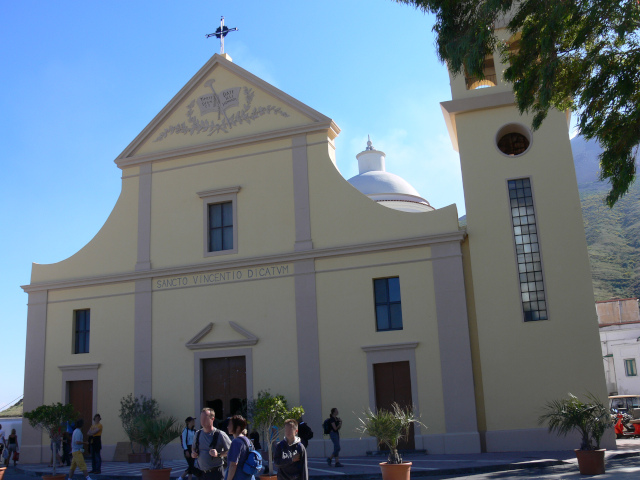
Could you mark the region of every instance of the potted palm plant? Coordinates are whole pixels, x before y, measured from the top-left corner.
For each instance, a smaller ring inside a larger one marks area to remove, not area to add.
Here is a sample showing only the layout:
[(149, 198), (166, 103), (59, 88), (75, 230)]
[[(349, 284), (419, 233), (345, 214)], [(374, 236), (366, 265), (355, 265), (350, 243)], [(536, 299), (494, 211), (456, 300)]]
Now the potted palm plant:
[(412, 424), (416, 423), (424, 426), (411, 407), (403, 408), (393, 402), (391, 410), (379, 409), (375, 412), (370, 409), (364, 412), (363, 417), (359, 419), (359, 425), (356, 429), (361, 435), (371, 436), (376, 438), (379, 444), (383, 444), (389, 448), (388, 462), (380, 463), (383, 480), (409, 480), (412, 462), (403, 462), (398, 450), (398, 440), (407, 438)]
[(150, 455), (142, 445), (139, 445), (139, 450), (137, 453), (134, 448), (134, 440), (137, 423), (141, 418), (157, 418), (161, 413), (158, 404), (156, 400), (142, 395), (134, 397), (131, 393), (121, 399), (120, 404), (119, 418), (121, 419), (122, 426), (129, 440), (131, 452), (128, 456), (128, 463), (142, 463), (150, 461)]
[[(53, 445), (57, 445), (60, 441), (64, 432), (64, 426), (69, 422), (74, 422), (79, 415), (72, 404), (63, 404), (59, 402), (48, 405), (42, 405), (31, 411), (23, 413), (23, 417), (27, 419), (31, 427), (39, 429), (48, 434)], [(44, 480), (65, 478), (65, 474), (56, 475), (56, 468), (57, 460), (54, 452), (52, 476), (43, 475)]]
[(142, 469), (142, 476), (143, 480), (169, 480), (170, 476), (171, 468), (163, 468), (163, 463), (161, 455), (163, 449), (170, 443), (181, 435), (182, 429), (179, 427), (175, 418), (170, 417), (142, 417), (137, 420), (133, 429), (133, 440), (141, 445), (150, 451), (151, 462), (148, 469)]
[(302, 417), (304, 411), (302, 407), (294, 407), (289, 410), (285, 397), (281, 395), (272, 395), (267, 391), (262, 391), (258, 393), (258, 398), (252, 401), (249, 406), (250, 419), (253, 427), (260, 431), (267, 446), (269, 462), (269, 471), (261, 477), (274, 476), (273, 463), (271, 460), (273, 457), (273, 443), (278, 437), (279, 431), (284, 425), (284, 421), (289, 418), (297, 419)]
[(604, 456), (605, 449), (600, 449), (600, 441), (606, 430), (614, 424), (609, 411), (600, 399), (591, 394), (586, 395), (586, 402), (581, 401), (569, 392), (569, 397), (550, 401), (546, 404), (544, 414), (539, 417), (539, 424), (546, 423), (550, 432), (554, 432), (563, 437), (573, 431), (579, 432), (581, 436), (581, 442), (580, 449), (575, 450), (580, 473), (584, 475), (596, 475), (605, 473)]

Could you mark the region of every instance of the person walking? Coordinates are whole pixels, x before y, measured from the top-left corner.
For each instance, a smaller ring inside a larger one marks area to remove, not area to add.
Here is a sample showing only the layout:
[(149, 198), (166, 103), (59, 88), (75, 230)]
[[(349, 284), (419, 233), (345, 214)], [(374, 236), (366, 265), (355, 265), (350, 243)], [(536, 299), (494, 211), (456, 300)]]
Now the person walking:
[(91, 439), (90, 445), (91, 449), (92, 469), (89, 473), (100, 474), (102, 461), (101, 458), (101, 439), (103, 428), (101, 424), (101, 416), (97, 413), (93, 418), (93, 424), (88, 431), (88, 435)]
[(331, 456), (327, 458), (327, 462), (329, 466), (331, 466), (333, 457), (335, 459), (335, 467), (344, 467), (339, 461), (339, 453), (341, 449), (340, 444), (340, 438), (339, 431), (342, 425), (342, 420), (338, 417), (339, 413), (337, 408), (333, 407), (331, 410), (330, 416), (328, 420), (330, 429), (329, 434), (331, 440), (334, 446), (333, 452)]
[(228, 464), (228, 468), (226, 473), (225, 480), (253, 480), (255, 477), (244, 472), (243, 467), (249, 455), (250, 450), (253, 446), (250, 439), (245, 436), (247, 424), (246, 420), (240, 415), (235, 415), (229, 418), (227, 429), (229, 434), (233, 437), (227, 458)]
[(303, 446), (307, 449), (309, 441), (313, 436), (313, 431), (305, 421), (301, 417), (298, 423), (298, 435)]
[(197, 459), (198, 467), (202, 472), (199, 480), (222, 480), (224, 476), (223, 457), (227, 456), (231, 441), (226, 433), (214, 427), (215, 413), (212, 408), (203, 408), (200, 417), (201, 429), (196, 432), (191, 455), (193, 459)]
[(92, 480), (89, 476), (83, 454), (84, 450), (84, 445), (89, 443), (83, 441), (83, 434), (81, 429), (84, 423), (83, 419), (78, 419), (75, 424), (75, 429), (72, 435), (72, 460), (69, 472), (69, 480), (72, 479), (76, 468), (79, 468), (82, 472), (86, 480)]
[(18, 457), (19, 449), (18, 439), (16, 429), (12, 429), (10, 434), (7, 439), (7, 448), (9, 453), (9, 457), (5, 461), (5, 465), (8, 466), (11, 459), (13, 459), (14, 467), (16, 467)]
[(178, 478), (185, 479), (188, 475), (188, 480), (192, 480), (192, 475), (198, 476), (198, 470), (195, 466), (195, 460), (191, 455), (193, 443), (195, 436), (195, 418), (190, 416), (185, 419), (185, 427), (181, 435), (181, 444), (185, 458), (187, 462), (188, 466), (184, 473)]
[(298, 422), (293, 419), (287, 419), (284, 426), (285, 438), (277, 444), (273, 457), (274, 464), (278, 467), (277, 476), (277, 480), (308, 480), (308, 469), (306, 449), (298, 436), (299, 426)]

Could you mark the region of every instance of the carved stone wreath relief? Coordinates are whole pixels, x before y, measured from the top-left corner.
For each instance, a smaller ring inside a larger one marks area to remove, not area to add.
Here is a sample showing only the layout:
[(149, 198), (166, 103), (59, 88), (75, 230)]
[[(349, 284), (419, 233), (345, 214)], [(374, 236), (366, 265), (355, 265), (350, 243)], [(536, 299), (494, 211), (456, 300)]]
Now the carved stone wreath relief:
[[(160, 141), (172, 134), (194, 135), (206, 132), (208, 136), (220, 133), (227, 133), (233, 128), (245, 123), (249, 124), (253, 121), (256, 121), (265, 115), (278, 115), (289, 118), (289, 114), (278, 107), (272, 105), (260, 106), (252, 106), (254, 90), (245, 86), (229, 88), (218, 92), (214, 87), (215, 79), (211, 78), (203, 84), (211, 89), (211, 93), (207, 93), (192, 100), (187, 106), (186, 116), (188, 121), (167, 127), (155, 138), (154, 142)], [(205, 114), (214, 118), (204, 118)], [(199, 119), (195, 114), (199, 112)]]

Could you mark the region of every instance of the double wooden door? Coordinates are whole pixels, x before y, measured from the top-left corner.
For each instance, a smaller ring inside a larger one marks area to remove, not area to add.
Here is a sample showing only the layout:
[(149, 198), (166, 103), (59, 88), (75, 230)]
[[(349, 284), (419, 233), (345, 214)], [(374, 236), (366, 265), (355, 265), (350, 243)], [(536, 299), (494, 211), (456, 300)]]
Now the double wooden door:
[[(84, 436), (84, 441), (87, 441), (87, 433), (92, 424), (93, 410), (93, 380), (84, 380), (82, 381), (71, 381), (67, 383), (68, 389), (68, 403), (72, 405), (79, 414), (78, 419), (83, 418), (84, 424), (81, 430)], [(89, 452), (85, 447), (85, 455)]]
[(246, 360), (244, 356), (226, 357), (206, 359), (202, 360), (202, 375), (203, 393), (202, 404), (206, 407), (213, 408), (215, 412), (216, 423), (236, 414), (240, 414), (246, 417), (247, 390), (246, 385)]
[[(377, 409), (391, 410), (394, 402), (403, 408), (412, 407), (412, 395), (410, 369), (410, 365), (408, 361), (394, 362), (374, 364), (374, 375), (376, 402)], [(415, 450), (414, 429), (412, 424), (409, 433), (408, 438), (399, 442), (398, 448), (404, 450)], [(380, 445), (380, 449), (386, 449), (385, 445)]]

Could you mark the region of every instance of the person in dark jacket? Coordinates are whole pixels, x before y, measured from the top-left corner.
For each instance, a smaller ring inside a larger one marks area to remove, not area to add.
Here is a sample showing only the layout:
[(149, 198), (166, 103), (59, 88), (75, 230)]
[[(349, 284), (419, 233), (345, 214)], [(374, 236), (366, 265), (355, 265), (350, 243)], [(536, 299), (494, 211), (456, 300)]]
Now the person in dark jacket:
[(284, 431), (285, 429), (285, 438), (277, 444), (276, 448), (273, 455), (273, 462), (278, 467), (277, 480), (308, 480), (308, 471), (306, 449), (302, 444), (298, 435), (298, 422), (292, 418), (285, 421)]
[(308, 447), (309, 439), (313, 438), (313, 431), (305, 421), (301, 418), (298, 422), (298, 435), (301, 441), (306, 450)]

